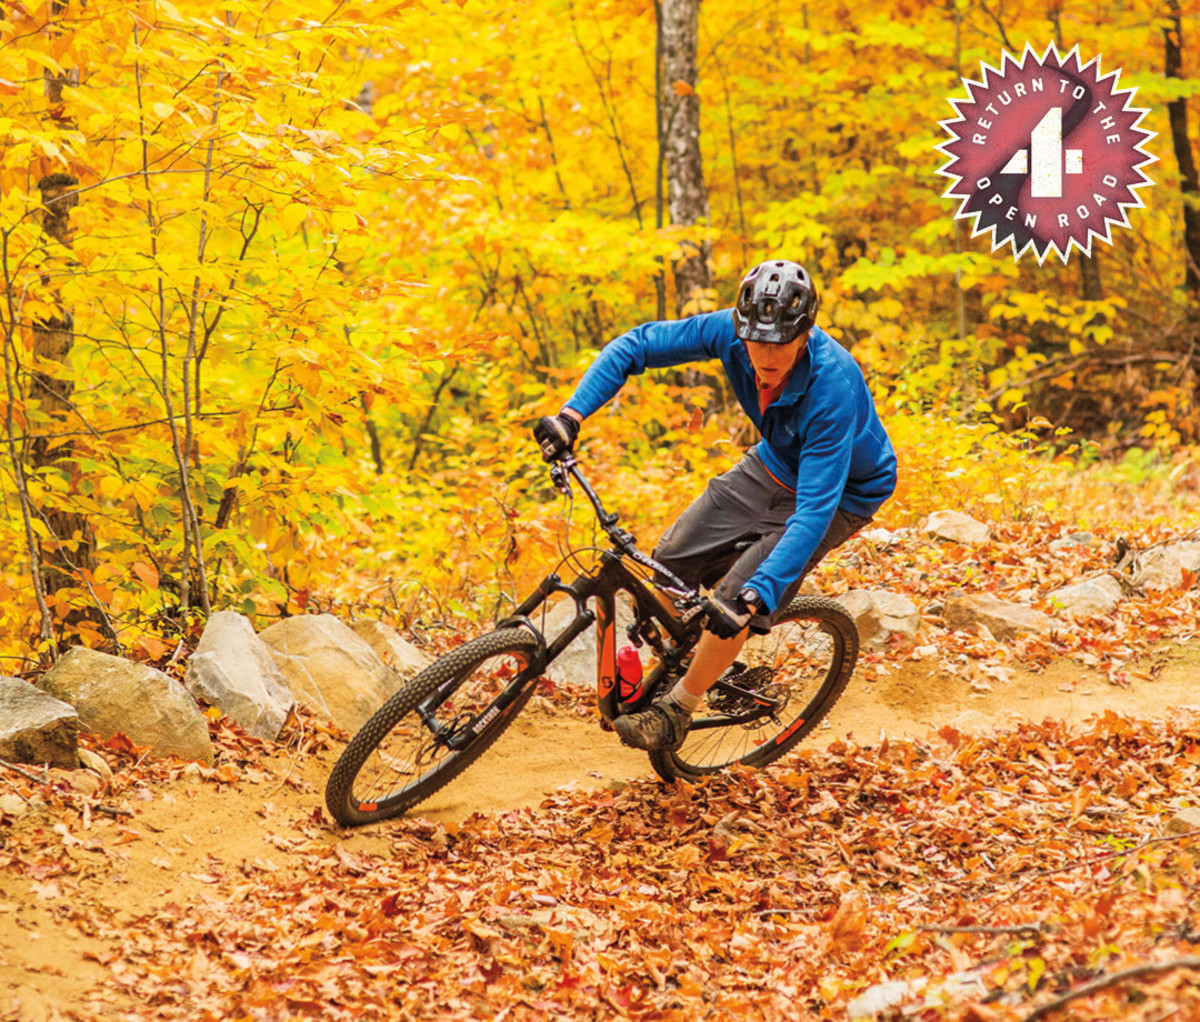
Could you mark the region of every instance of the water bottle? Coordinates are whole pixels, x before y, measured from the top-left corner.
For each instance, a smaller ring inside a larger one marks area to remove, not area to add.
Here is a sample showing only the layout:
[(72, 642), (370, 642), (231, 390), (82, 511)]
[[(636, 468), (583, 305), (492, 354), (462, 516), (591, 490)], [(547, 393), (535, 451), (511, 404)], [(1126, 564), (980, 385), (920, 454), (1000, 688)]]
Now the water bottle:
[(618, 697), (620, 702), (630, 702), (640, 697), (642, 688), (643, 666), (637, 648), (632, 645), (625, 645), (618, 650), (616, 655), (618, 688)]

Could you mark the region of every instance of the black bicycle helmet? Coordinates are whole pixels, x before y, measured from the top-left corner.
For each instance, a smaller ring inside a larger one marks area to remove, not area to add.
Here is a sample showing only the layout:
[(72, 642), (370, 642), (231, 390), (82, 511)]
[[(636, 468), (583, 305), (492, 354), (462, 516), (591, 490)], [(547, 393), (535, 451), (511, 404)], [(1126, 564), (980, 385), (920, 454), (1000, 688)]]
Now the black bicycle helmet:
[(735, 334), (743, 341), (786, 345), (814, 326), (819, 300), (814, 281), (806, 269), (796, 262), (787, 260), (769, 260), (758, 265), (746, 273), (740, 285), (734, 312)]

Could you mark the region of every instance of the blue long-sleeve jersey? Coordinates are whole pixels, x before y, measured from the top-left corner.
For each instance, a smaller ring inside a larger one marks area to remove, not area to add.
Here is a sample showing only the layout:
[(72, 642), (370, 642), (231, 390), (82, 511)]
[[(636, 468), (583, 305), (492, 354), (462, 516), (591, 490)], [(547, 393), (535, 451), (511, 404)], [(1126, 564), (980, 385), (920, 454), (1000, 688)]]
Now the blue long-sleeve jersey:
[(895, 489), (898, 463), (858, 364), (846, 350), (819, 328), (812, 329), (808, 346), (781, 395), (763, 413), (760, 409), (754, 370), (743, 343), (736, 336), (731, 308), (675, 321), (643, 323), (609, 343), (583, 377), (567, 406), (586, 418), (613, 397), (631, 374), (696, 361), (720, 359), (738, 400), (763, 436), (756, 448), (764, 465), (780, 484), (795, 490), (796, 504), (778, 543), (746, 584), (762, 597), (768, 611), (774, 611), (788, 586), (797, 579), (826, 532), (838, 507), (860, 516), (872, 516)]

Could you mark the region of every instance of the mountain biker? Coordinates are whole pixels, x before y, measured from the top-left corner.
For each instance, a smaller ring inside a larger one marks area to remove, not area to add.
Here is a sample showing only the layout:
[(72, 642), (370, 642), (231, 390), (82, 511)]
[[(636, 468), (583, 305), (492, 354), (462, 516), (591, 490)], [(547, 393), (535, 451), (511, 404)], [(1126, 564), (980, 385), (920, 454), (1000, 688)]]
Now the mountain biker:
[(766, 633), (774, 616), (786, 609), (809, 571), (828, 553), (865, 526), (896, 487), (896, 457), (856, 360), (815, 323), (820, 298), (810, 273), (797, 262), (775, 258), (753, 268), (742, 278), (735, 307), (679, 320), (641, 324), (605, 346), (559, 414), (540, 418), (533, 432), (548, 462), (571, 451), (582, 421), (613, 397), (631, 374), (696, 361), (720, 359), (737, 399), (763, 437), (733, 469), (710, 481), (705, 491), (664, 533), (653, 557), (690, 585), (712, 586), (705, 625), (690, 666), (670, 691), (642, 712), (618, 717), (613, 723), (624, 744), (646, 750), (679, 748), (705, 692), (734, 661), (751, 632)]

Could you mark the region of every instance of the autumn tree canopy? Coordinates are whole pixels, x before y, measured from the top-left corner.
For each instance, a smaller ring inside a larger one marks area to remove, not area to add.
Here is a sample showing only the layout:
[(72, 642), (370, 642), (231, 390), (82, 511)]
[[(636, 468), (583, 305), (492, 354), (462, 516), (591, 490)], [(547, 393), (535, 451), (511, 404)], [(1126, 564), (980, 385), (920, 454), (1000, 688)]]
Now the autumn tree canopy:
[[(4, 558), (0, 565), (0, 629), (14, 658), (70, 640), (165, 656), (189, 609), (228, 606), (271, 616), (334, 600), (388, 603), (400, 613), (484, 613), (554, 544), (545, 481), (525, 428), (532, 416), (555, 408), (600, 345), (654, 315), (724, 305), (745, 266), (776, 252), (805, 261), (824, 287), (824, 324), (863, 364), (902, 457), (902, 486), (889, 512), (898, 522), (950, 497), (1033, 514), (1009, 482), (1034, 447), (1171, 450), (1197, 438), (1193, 139), (1187, 116), (1197, 24), (1195, 3), (1057, 3), (852, 5), (814, 0), (789, 10), (708, 1), (695, 21), (695, 81), (687, 78), (686, 4), (528, 2), (269, 4), (52, 0), (8, 5), (0, 23), (0, 324), (5, 356)], [(1053, 41), (1121, 70), (1158, 135), (1145, 209), (1091, 257), (1039, 264), (968, 238), (936, 174), (947, 100), (984, 61)], [(638, 526), (655, 530), (750, 439), (720, 380), (702, 374), (649, 374), (588, 426), (591, 456)], [(703, 205), (684, 203), (667, 184), (695, 123)], [(700, 251), (709, 259), (680, 295), (674, 269)]]

